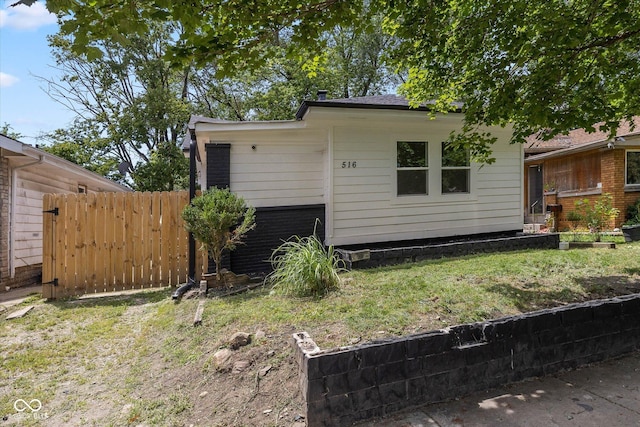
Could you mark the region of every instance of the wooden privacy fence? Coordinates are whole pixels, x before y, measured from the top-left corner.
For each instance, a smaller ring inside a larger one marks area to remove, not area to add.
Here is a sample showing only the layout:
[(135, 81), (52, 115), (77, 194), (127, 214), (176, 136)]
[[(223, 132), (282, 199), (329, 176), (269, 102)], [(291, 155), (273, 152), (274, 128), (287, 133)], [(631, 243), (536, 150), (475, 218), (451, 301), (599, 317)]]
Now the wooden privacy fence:
[[(58, 194), (46, 194), (43, 200), (44, 213), (43, 226), (43, 298), (58, 298), (95, 293), (170, 286), (175, 287), (188, 281), (188, 234), (184, 228), (181, 212), (188, 202), (188, 192)], [(195, 260), (197, 281), (207, 259), (199, 253)]]

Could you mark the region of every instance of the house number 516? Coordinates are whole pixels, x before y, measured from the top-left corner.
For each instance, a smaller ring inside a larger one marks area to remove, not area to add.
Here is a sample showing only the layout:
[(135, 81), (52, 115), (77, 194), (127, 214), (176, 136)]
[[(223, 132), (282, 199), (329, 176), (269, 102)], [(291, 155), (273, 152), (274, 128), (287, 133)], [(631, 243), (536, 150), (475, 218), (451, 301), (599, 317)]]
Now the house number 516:
[(342, 168), (356, 168), (356, 161), (343, 161), (341, 165)]

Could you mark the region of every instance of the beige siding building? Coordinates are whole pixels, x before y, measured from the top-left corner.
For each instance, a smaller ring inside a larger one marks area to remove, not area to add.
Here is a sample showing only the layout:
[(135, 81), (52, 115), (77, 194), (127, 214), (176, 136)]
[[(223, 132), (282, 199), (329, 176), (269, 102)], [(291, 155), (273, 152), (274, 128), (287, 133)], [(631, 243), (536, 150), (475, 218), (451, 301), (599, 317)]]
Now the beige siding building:
[(43, 213), (42, 204), (43, 195), (49, 193), (77, 193), (111, 191), (131, 191), (125, 187), (58, 157), (0, 134), (0, 276), (1, 292), (7, 288), (21, 286), (39, 282), (41, 273), (43, 218), (51, 214)]

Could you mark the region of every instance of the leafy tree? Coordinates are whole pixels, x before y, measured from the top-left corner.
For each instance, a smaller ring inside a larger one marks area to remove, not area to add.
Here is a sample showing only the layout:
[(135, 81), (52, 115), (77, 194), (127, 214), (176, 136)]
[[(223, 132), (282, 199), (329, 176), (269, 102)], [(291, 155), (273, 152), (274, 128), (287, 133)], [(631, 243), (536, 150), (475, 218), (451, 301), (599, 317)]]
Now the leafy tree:
[(60, 130), (49, 135), (50, 149), (77, 163), (121, 181), (139, 190), (157, 190), (178, 189), (187, 185), (188, 168), (183, 158), (178, 155), (179, 138), (191, 113), (232, 120), (251, 120), (291, 119), (302, 100), (311, 98), (319, 88), (335, 88), (335, 94), (350, 93), (360, 96), (378, 92), (393, 81), (390, 71), (382, 66), (383, 46), (388, 37), (382, 35), (380, 28), (365, 37), (349, 28), (339, 29), (324, 35), (329, 46), (321, 70), (316, 69), (312, 75), (304, 69), (304, 59), (292, 59), (286, 55), (292, 42), (289, 32), (265, 41), (262, 47), (272, 53), (272, 57), (260, 67), (239, 69), (231, 76), (221, 76), (216, 65), (171, 67), (165, 58), (183, 29), (172, 24), (147, 21), (148, 34), (135, 32), (126, 39), (105, 40), (97, 39), (87, 41), (88, 46), (97, 48), (101, 54), (91, 59), (89, 54), (75, 52), (73, 47), (78, 35), (66, 36), (59, 34), (50, 38), (57, 65), (62, 72), (62, 80), (46, 80), (49, 95), (79, 116), (71, 129)]
[(118, 171), (118, 166), (121, 161), (116, 154), (111, 151), (109, 140), (103, 137), (96, 131), (96, 127), (88, 120), (76, 119), (68, 129), (58, 129), (44, 136), (50, 145), (44, 145), (39, 148), (43, 150), (77, 164), (91, 171), (116, 181), (124, 182), (124, 176)]
[(292, 118), (303, 100), (314, 98), (319, 89), (328, 90), (328, 96), (337, 98), (380, 94), (397, 85), (398, 80), (393, 70), (385, 65), (385, 49), (391, 42), (391, 38), (383, 33), (379, 25), (371, 22), (371, 32), (364, 33), (348, 27), (339, 27), (323, 34), (327, 47), (314, 65), (308, 64), (303, 58), (310, 55), (292, 58), (287, 55), (291, 41), (286, 32), (264, 46), (272, 55), (261, 67), (237, 69), (231, 77), (220, 77), (212, 67), (194, 68), (191, 77), (191, 98), (195, 111), (208, 116), (236, 120), (286, 120)]
[(389, 0), (369, 1), (312, 0), (304, 2), (285, 0), (228, 1), (223, 3), (205, 0), (158, 0), (151, 2), (96, 0), (87, 1), (47, 0), (47, 8), (62, 18), (62, 32), (74, 35), (73, 49), (96, 58), (101, 52), (89, 42), (93, 40), (123, 40), (148, 32), (154, 22), (180, 23), (181, 31), (176, 44), (166, 54), (175, 64), (216, 63), (216, 70), (228, 74), (239, 68), (254, 68), (267, 62), (273, 51), (264, 48), (264, 41), (276, 40), (283, 30), (289, 31), (291, 42), (286, 50), (294, 57), (302, 52), (313, 52), (307, 63), (314, 64), (328, 41), (321, 35), (339, 25), (353, 27), (357, 31), (366, 28), (372, 14), (382, 14), (385, 30), (397, 38), (391, 53), (398, 67), (409, 70), (402, 92), (416, 105), (435, 100), (435, 111), (448, 111), (456, 100), (464, 103), (465, 124), (463, 132), (450, 138), (453, 143), (469, 146), (475, 159), (489, 161), (493, 137), (486, 133), (484, 126), (513, 124), (513, 142), (522, 142), (526, 136), (537, 132), (545, 139), (578, 127), (594, 131), (593, 124), (601, 122), (600, 129), (615, 135), (620, 120), (627, 119), (640, 111), (640, 4), (638, 0), (462, 0), (403, 2)]
[[(48, 136), (52, 144), (51, 151), (65, 154), (67, 158), (106, 175), (115, 175), (118, 165), (124, 165), (126, 170), (134, 179), (126, 181), (135, 188), (146, 190), (161, 190), (185, 185), (188, 172), (181, 158), (175, 155), (191, 111), (186, 88), (189, 69), (174, 70), (164, 59), (165, 49), (172, 41), (173, 27), (155, 25), (148, 35), (130, 38), (125, 46), (109, 41), (94, 41), (90, 43), (103, 53), (100, 59), (89, 61), (85, 56), (75, 54), (71, 49), (72, 41), (59, 35), (49, 38), (57, 65), (62, 72), (61, 80), (46, 80), (50, 96), (77, 114), (78, 118), (70, 129), (57, 131)], [(95, 168), (89, 165), (97, 161)]]
[(0, 125), (0, 133), (15, 140), (18, 140), (24, 136), (21, 133), (14, 131), (12, 126), (9, 124), (5, 122), (1, 127)]
[(182, 216), (187, 230), (193, 234), (194, 238), (200, 242), (202, 250), (205, 250), (214, 261), (216, 266), (216, 280), (221, 281), (221, 266), (223, 251), (228, 250), (234, 250), (238, 244), (241, 244), (247, 232), (255, 228), (255, 209), (247, 206), (244, 200), (239, 196), (227, 189), (211, 188), (195, 198), (183, 209)]
[[(137, 167), (132, 176), (134, 183), (134, 187), (139, 191), (171, 191), (188, 188), (189, 186), (189, 160), (183, 153), (179, 147), (169, 142), (162, 143), (151, 155), (149, 162), (143, 164)], [(168, 171), (167, 164), (171, 165), (170, 171)]]

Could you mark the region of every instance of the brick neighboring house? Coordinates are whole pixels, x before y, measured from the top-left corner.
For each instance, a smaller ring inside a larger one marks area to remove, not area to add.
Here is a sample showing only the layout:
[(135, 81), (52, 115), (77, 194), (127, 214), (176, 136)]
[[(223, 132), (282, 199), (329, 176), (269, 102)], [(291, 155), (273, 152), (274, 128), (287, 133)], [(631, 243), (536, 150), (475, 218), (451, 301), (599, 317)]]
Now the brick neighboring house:
[(587, 199), (592, 202), (605, 193), (611, 194), (614, 207), (620, 209), (620, 214), (611, 227), (620, 227), (624, 222), (628, 206), (636, 202), (640, 196), (640, 117), (636, 117), (633, 123), (622, 122), (614, 139), (610, 138), (603, 132), (588, 133), (583, 129), (574, 130), (565, 135), (560, 135), (548, 141), (541, 141), (532, 136), (525, 144), (524, 178), (525, 223), (543, 223), (545, 214), (550, 211), (556, 211), (556, 227), (559, 231), (572, 225), (566, 220), (568, 212), (573, 211), (577, 200)]
[(43, 195), (47, 193), (87, 193), (103, 191), (118, 192), (131, 190), (68, 161), (29, 145), (0, 134), (0, 286), (0, 292), (4, 292), (7, 287), (19, 287), (40, 282), (42, 270), (42, 233), (44, 216), (42, 205)]

